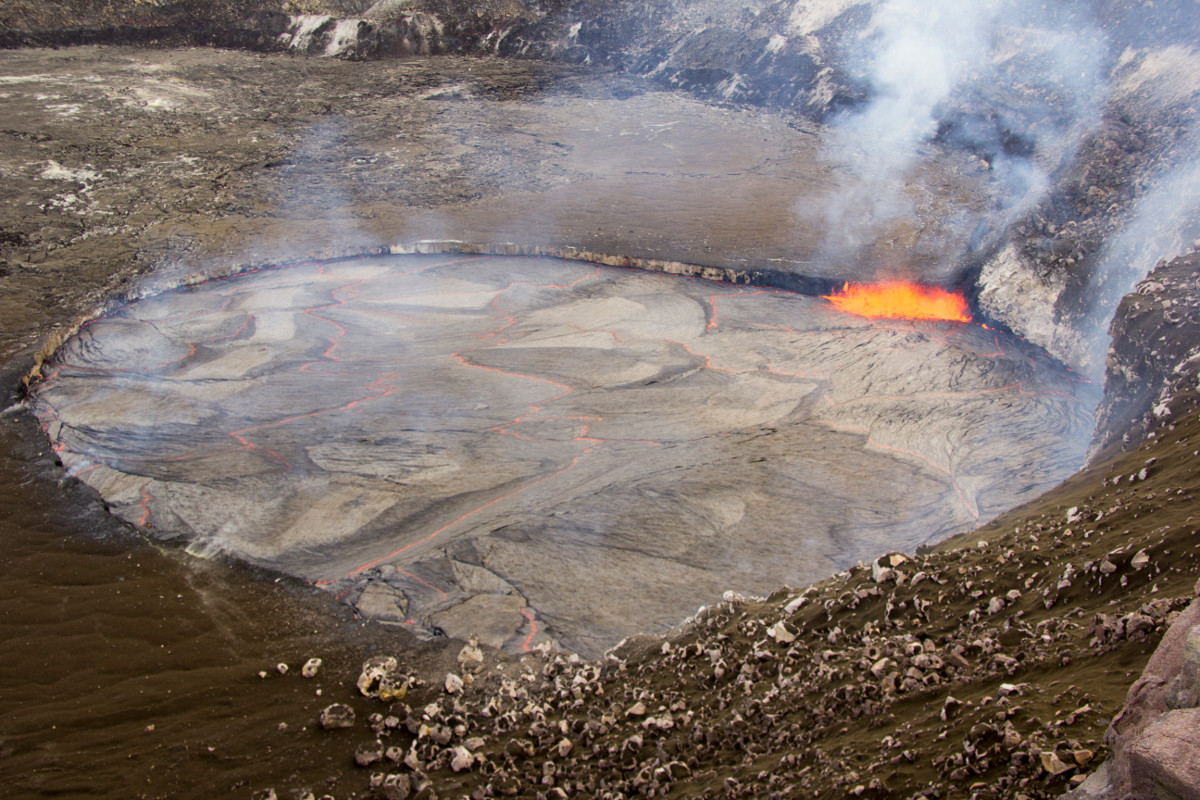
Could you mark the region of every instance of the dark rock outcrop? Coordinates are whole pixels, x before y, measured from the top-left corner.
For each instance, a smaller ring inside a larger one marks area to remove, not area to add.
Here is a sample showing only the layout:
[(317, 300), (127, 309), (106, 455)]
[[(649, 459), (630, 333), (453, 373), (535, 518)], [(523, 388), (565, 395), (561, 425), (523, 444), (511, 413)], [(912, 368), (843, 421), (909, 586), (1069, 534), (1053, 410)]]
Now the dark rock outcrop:
[(1159, 264), (1134, 291), (1122, 299), (1112, 323), (1112, 344), (1107, 358), (1104, 398), (1098, 411), (1091, 458), (1096, 461), (1118, 448), (1138, 445), (1171, 409), (1170, 399), (1186, 386), (1194, 386), (1200, 366), (1200, 254), (1194, 252)]

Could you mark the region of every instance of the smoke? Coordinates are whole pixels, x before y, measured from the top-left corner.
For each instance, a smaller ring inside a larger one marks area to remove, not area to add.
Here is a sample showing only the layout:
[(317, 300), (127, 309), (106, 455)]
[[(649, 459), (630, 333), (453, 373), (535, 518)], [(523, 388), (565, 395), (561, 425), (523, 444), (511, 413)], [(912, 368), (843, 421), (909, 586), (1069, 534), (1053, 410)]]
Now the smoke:
[(1161, 163), (1139, 181), (1149, 188), (1141, 195), (1119, 234), (1108, 240), (1090, 276), (1088, 317), (1083, 326), (1087, 349), (1101, 365), (1109, 344), (1108, 325), (1121, 299), (1162, 260), (1170, 260), (1194, 247), (1200, 234), (1200, 130), (1195, 117), (1195, 105), (1200, 96), (1200, 52), (1189, 46), (1170, 45), (1157, 49), (1124, 53), (1115, 75), (1114, 102), (1130, 121), (1167, 139)]
[(1138, 202), (1133, 217), (1120, 234), (1108, 243), (1092, 275), (1093, 296), (1089, 311), (1090, 324), (1086, 333), (1089, 340), (1089, 351), (1100, 354), (1106, 352), (1109, 342), (1107, 328), (1114, 312), (1122, 297), (1150, 272), (1159, 259), (1170, 260), (1192, 248), (1200, 234), (1200, 157), (1200, 131), (1193, 129), (1185, 146), (1178, 148), (1183, 154), (1176, 161), (1177, 166), (1153, 183), (1151, 190)]
[[(864, 261), (869, 247), (894, 233), (895, 226), (917, 217), (936, 192), (923, 171), (939, 154), (936, 143), (972, 154), (978, 169), (986, 174), (993, 205), (961, 223), (977, 231), (971, 246), (979, 247), (987, 231), (997, 231), (1040, 198), (1050, 184), (1050, 173), (1071, 156), (1083, 136), (1097, 123), (1106, 89), (1102, 68), (1107, 41), (1089, 18), (1023, 0), (984, 0), (967, 4), (950, 0), (886, 0), (876, 10), (867, 33), (846, 51), (850, 74), (868, 87), (869, 101), (834, 118), (827, 156), (849, 173), (845, 188), (818, 212), (827, 235), (822, 254), (827, 261)], [(962, 209), (942, 209), (942, 215), (970, 214)]]
[(286, 162), (278, 168), (278, 179), (272, 189), (277, 215), (287, 223), (283, 230), (287, 240), (274, 242), (281, 260), (306, 257), (314, 253), (332, 255), (380, 244), (367, 235), (356, 216), (356, 207), (369, 197), (363, 186), (361, 162), (365, 162), (372, 154), (357, 143), (357, 133), (349, 121), (338, 116), (328, 116), (298, 132)]
[[(855, 166), (862, 177), (872, 183), (901, 173), (918, 154), (918, 147), (936, 132), (936, 109), (978, 65), (986, 44), (985, 33), (995, 17), (997, 2), (966, 4), (943, 0), (931, 3), (914, 0), (892, 0), (881, 7), (874, 20), (877, 32), (866, 74), (876, 97), (863, 109), (836, 122), (843, 131), (852, 134), (866, 148)], [(835, 145), (845, 147), (845, 140)]]

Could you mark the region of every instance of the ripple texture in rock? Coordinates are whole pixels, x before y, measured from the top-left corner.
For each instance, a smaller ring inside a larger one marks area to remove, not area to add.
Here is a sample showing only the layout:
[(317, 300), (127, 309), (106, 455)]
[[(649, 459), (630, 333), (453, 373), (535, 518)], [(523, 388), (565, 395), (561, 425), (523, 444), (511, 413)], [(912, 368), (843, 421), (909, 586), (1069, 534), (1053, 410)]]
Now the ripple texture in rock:
[(420, 631), (450, 633), (520, 650), (551, 636), (566, 647), (594, 655), (633, 632), (665, 629), (728, 589), (750, 592), (813, 581), (842, 566), (963, 530), (1051, 487), (1078, 467), (1089, 432), (1095, 392), (1039, 350), (976, 324), (868, 320), (843, 314), (816, 297), (546, 259), (449, 255), (348, 260), (264, 270), (152, 296), (92, 321), (61, 350), (36, 398), (36, 410), (69, 472), (99, 490), (114, 513), (155, 537), (185, 539), (194, 553), (223, 552), (334, 588), (366, 616)]

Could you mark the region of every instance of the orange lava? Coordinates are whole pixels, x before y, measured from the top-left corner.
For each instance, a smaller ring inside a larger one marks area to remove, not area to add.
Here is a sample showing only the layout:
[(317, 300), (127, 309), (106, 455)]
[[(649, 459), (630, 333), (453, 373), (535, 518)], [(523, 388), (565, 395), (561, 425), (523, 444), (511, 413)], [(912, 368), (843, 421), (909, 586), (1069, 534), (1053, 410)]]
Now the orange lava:
[(927, 319), (971, 322), (966, 300), (962, 295), (936, 287), (898, 281), (873, 284), (844, 284), (841, 291), (824, 297), (840, 310), (865, 317)]

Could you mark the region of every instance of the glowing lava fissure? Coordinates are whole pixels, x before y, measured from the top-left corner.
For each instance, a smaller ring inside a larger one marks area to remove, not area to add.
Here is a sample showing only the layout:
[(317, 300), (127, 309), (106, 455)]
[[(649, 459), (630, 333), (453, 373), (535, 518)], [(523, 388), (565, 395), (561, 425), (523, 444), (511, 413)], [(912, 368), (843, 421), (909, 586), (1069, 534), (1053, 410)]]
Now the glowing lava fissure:
[(901, 281), (889, 281), (880, 283), (868, 284), (846, 283), (840, 291), (823, 297), (831, 302), (839, 310), (866, 317), (945, 320), (950, 321), (971, 322), (966, 299), (960, 294), (937, 287)]

